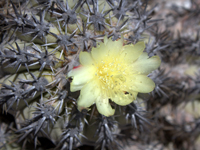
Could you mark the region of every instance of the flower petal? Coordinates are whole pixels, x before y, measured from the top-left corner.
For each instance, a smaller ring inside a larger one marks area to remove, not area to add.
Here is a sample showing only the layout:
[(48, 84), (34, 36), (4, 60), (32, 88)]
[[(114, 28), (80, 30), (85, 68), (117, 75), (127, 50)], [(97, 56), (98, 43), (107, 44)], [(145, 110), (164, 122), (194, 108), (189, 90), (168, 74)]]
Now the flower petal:
[(92, 48), (91, 54), (93, 58), (95, 61), (95, 62), (99, 62), (103, 59), (104, 59), (107, 54), (108, 53), (104, 44), (105, 43), (101, 43), (101, 44), (96, 47), (98, 48)]
[(153, 91), (154, 87), (155, 87), (155, 83), (148, 77), (144, 75), (134, 75), (132, 78), (132, 79), (131, 83), (128, 84), (133, 84), (129, 86), (132, 88), (132, 90), (143, 93), (148, 93), (152, 91)]
[(108, 55), (109, 57), (113, 57), (114, 55), (114, 57), (119, 55), (120, 51), (122, 50), (123, 44), (123, 39), (119, 39), (116, 41), (112, 41), (111, 37), (106, 44), (106, 48), (108, 52)]
[(104, 42), (100, 43), (99, 42), (96, 48), (92, 48), (91, 54), (93, 58), (96, 62), (99, 62), (106, 57), (107, 57), (108, 53), (107, 42), (108, 44), (109, 38), (108, 40), (107, 36), (104, 37)]
[(110, 116), (114, 115), (115, 110), (113, 109), (112, 108), (109, 103), (109, 102), (108, 98), (103, 98), (100, 96), (99, 96), (96, 101), (97, 110), (103, 115), (107, 117)]
[(72, 70), (68, 73), (68, 77), (72, 77), (73, 79), (70, 85), (70, 91), (72, 92), (80, 90), (84, 85), (85, 84), (89, 81), (94, 77), (94, 72), (95, 70), (93, 66), (87, 67), (81, 66), (77, 68)]
[(83, 88), (84, 84), (78, 85), (72, 85), (71, 83), (70, 87), (70, 91), (73, 92), (81, 90)]
[(79, 60), (80, 62), (83, 66), (90, 65), (94, 64), (94, 62), (93, 58), (92, 58), (90, 53), (86, 52), (82, 52), (82, 50), (79, 55)]
[(97, 98), (99, 97), (100, 93), (100, 89), (94, 81), (92, 81), (84, 85), (82, 89), (81, 90), (80, 95), (78, 99), (78, 108), (81, 112), (82, 109), (85, 109), (89, 107), (94, 104)]
[(129, 63), (131, 63), (135, 61), (137, 58), (138, 60), (138, 57), (142, 54), (145, 47), (145, 46), (144, 42), (139, 42), (134, 45), (130, 44), (132, 45), (128, 45), (124, 46), (124, 50), (122, 52), (121, 56), (124, 60), (125, 61)]
[(111, 55), (112, 57), (118, 55), (119, 53), (122, 49), (123, 43), (123, 39), (119, 39), (118, 41), (112, 41), (112, 39), (110, 38), (104, 37), (104, 43), (100, 43), (97, 47), (98, 48), (93, 48), (91, 52), (91, 54), (93, 58), (96, 61), (94, 62), (99, 62), (104, 59), (110, 58)]
[(125, 92), (120, 93), (116, 94), (114, 98), (112, 98), (112, 102), (113, 101), (117, 104), (123, 106), (130, 104), (132, 101), (133, 103), (133, 99), (134, 101), (137, 97), (138, 92), (133, 92), (125, 94)]
[(132, 65), (133, 71), (132, 69), (133, 73), (146, 74), (146, 75), (152, 72), (152, 71), (156, 69), (160, 66), (161, 62), (160, 58), (158, 57), (160, 56), (154, 56), (150, 58), (149, 58), (147, 53), (143, 53)]

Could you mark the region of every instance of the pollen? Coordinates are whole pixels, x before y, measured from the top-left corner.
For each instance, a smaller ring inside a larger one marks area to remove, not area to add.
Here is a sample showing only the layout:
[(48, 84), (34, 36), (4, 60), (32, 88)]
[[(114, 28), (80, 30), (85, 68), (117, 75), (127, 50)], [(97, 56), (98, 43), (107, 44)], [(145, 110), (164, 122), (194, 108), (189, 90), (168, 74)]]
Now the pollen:
[(96, 77), (99, 82), (101, 88), (103, 92), (103, 93), (107, 93), (106, 95), (108, 96), (111, 91), (116, 92), (122, 88), (123, 84), (126, 80), (126, 78), (124, 77), (126, 73), (125, 68), (127, 68), (126, 65), (123, 64), (123, 62), (114, 58), (109, 58), (111, 59), (105, 59), (101, 61), (102, 62), (96, 64)]

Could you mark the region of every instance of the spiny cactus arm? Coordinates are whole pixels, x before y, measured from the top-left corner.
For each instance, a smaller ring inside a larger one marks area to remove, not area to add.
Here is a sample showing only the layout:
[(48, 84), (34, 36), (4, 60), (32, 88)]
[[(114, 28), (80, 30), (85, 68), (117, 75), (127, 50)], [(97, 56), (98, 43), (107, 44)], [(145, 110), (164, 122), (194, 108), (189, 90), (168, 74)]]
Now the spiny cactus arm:
[[(37, 118), (39, 117), (41, 119), (40, 124), (41, 124), (40, 127), (41, 129), (42, 124), (45, 122), (47, 122), (48, 134), (50, 131), (50, 124), (49, 126), (50, 122), (53, 126), (55, 122), (57, 117), (56, 112), (57, 114), (56, 110), (57, 109), (52, 106), (47, 104), (41, 104), (37, 103), (37, 106), (33, 108), (36, 108), (35, 112), (33, 114), (37, 115), (33, 118)], [(39, 129), (38, 127), (37, 132)]]
[(80, 0), (76, 3), (72, 9), (70, 9), (67, 0), (65, 5), (67, 6), (63, 6), (63, 5), (59, 0), (57, 1), (58, 3), (59, 8), (63, 11), (61, 12), (63, 13), (59, 14), (60, 16), (58, 20), (59, 21), (63, 21), (62, 27), (64, 27), (69, 24), (75, 24), (77, 21), (76, 8), (77, 10), (80, 5), (81, 5), (82, 1)]
[(20, 138), (18, 139), (18, 143), (23, 142), (24, 144), (28, 141), (26, 140), (33, 140), (34, 142), (35, 149), (37, 147), (38, 139), (38, 135), (37, 135), (39, 131), (44, 135), (47, 137), (48, 137), (47, 133), (42, 129), (41, 128), (38, 132), (37, 130), (38, 128), (41, 124), (38, 125), (36, 121), (35, 123), (29, 125), (24, 127), (25, 128), (22, 128), (18, 130), (17, 130), (16, 134), (19, 134)]
[(83, 131), (85, 123), (88, 125), (88, 120), (87, 122), (86, 116), (87, 116), (89, 115), (86, 110), (84, 110), (81, 112), (76, 108), (74, 108), (71, 112), (69, 119), (70, 119), (69, 122), (71, 124), (73, 124), (77, 126), (81, 132)]
[(105, 4), (103, 9), (100, 12), (99, 7), (99, 1), (96, 1), (92, 0), (93, 10), (92, 10), (91, 6), (88, 1), (89, 0), (86, 0), (86, 3), (89, 9), (89, 13), (91, 14), (86, 15), (85, 13), (85, 15), (88, 19), (89, 20), (88, 24), (92, 24), (93, 26), (93, 28), (91, 28), (95, 31), (94, 32), (98, 31), (102, 31), (107, 28), (106, 26), (107, 24), (105, 20), (105, 16), (111, 11), (111, 9), (105, 12), (104, 11), (105, 5), (107, 4)]
[(96, 148), (101, 147), (101, 149), (105, 149), (107, 148), (111, 149), (115, 148), (112, 146), (116, 145), (119, 149), (120, 146), (122, 148), (120, 144), (116, 142), (116, 134), (114, 134), (114, 130), (115, 130), (117, 126), (117, 122), (111, 117), (106, 117), (102, 115), (99, 115), (97, 119), (96, 120), (95, 124), (98, 126), (94, 135), (95, 136), (99, 137), (98, 138), (96, 142)]
[(42, 12), (41, 10), (39, 17), (40, 15), (40, 20), (37, 19), (35, 15), (32, 14), (33, 23), (32, 26), (28, 27), (26, 27), (26, 30), (22, 32), (22, 35), (33, 35), (33, 39), (32, 37), (31, 42), (35, 40), (36, 38), (40, 38), (41, 40), (45, 41), (47, 33), (48, 35), (49, 33), (50, 25), (51, 24), (44, 21), (45, 13), (47, 13), (43, 10)]
[[(1, 95), (0, 93), (1, 103), (5, 106), (5, 111), (9, 111), (12, 106), (13, 106), (15, 102), (16, 103), (16, 107), (18, 107), (20, 101), (23, 100), (25, 103), (27, 107), (28, 105), (27, 100), (28, 96), (25, 94), (24, 89), (24, 85), (22, 84), (16, 84), (12, 82), (11, 83), (11, 87), (10, 85), (2, 84), (3, 85), (1, 89)], [(6, 107), (7, 105), (8, 107), (7, 109)]]
[(63, 131), (61, 139), (59, 143), (58, 144), (57, 148), (61, 147), (61, 149), (62, 149), (66, 148), (64, 144), (66, 141), (67, 145), (67, 149), (72, 150), (73, 147), (77, 147), (76, 146), (78, 142), (81, 143), (80, 139), (78, 138), (80, 137), (87, 138), (82, 134), (80, 133), (79, 129), (75, 126), (68, 125), (64, 131)]
[(108, 34), (108, 38), (112, 37), (113, 42), (114, 41), (121, 37), (121, 35), (129, 32), (128, 28), (127, 27), (129, 23), (129, 19), (127, 19), (121, 23), (121, 19), (120, 21), (121, 18), (119, 19), (116, 25), (113, 25), (113, 22), (111, 17), (109, 15), (111, 25), (110, 28), (110, 33)]
[(138, 129), (138, 125), (139, 125), (140, 129), (142, 125), (146, 124), (151, 125), (151, 124), (148, 119), (146, 119), (144, 115), (147, 112), (140, 106), (138, 106), (140, 105), (136, 103), (132, 103), (128, 105), (127, 104), (125, 111), (126, 115), (126, 119), (127, 121), (129, 120), (131, 121), (131, 125), (135, 128)]
[(169, 95), (168, 95), (170, 91), (169, 83), (168, 85), (167, 82), (169, 82), (170, 78), (170, 77), (167, 76), (167, 72), (166, 74), (164, 69), (160, 69), (153, 72), (155, 73), (151, 74), (150, 73), (150, 77), (155, 83), (155, 87), (154, 91), (151, 92), (152, 96), (155, 97), (156, 97), (156, 94), (160, 96), (160, 97), (164, 96), (165, 97), (169, 97)]

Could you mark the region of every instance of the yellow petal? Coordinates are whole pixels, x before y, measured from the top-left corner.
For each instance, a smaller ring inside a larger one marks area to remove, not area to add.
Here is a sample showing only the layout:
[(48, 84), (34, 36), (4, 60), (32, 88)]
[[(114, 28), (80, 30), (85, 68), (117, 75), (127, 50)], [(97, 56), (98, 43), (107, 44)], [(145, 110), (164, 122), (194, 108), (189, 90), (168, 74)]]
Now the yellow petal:
[(117, 104), (123, 106), (130, 104), (132, 102), (134, 101), (132, 100), (135, 100), (137, 96), (138, 92), (133, 92), (126, 94), (124, 93), (126, 92), (121, 92), (123, 93), (117, 93), (113, 99), (112, 97), (112, 101), (113, 101)]
[(100, 94), (100, 87), (97, 87), (97, 84), (93, 81), (90, 82), (84, 85), (82, 89), (81, 90), (80, 95), (78, 99), (78, 108), (81, 112), (82, 109), (86, 109), (87, 108), (94, 104), (96, 100), (99, 96)]
[(103, 98), (100, 96), (99, 96), (96, 101), (97, 111), (98, 109), (99, 113), (107, 117), (110, 116), (114, 115), (115, 110), (113, 109), (112, 108), (109, 103), (109, 102), (108, 98)]
[(111, 57), (119, 55), (119, 54), (123, 47), (123, 39), (119, 39), (116, 41), (112, 41), (111, 37), (109, 40), (108, 38), (108, 41), (106, 45), (106, 48), (108, 52), (108, 56)]
[(132, 78), (132, 82), (129, 84), (133, 84), (129, 86), (133, 89), (131, 90), (133, 90), (137, 92), (145, 93), (149, 93), (149, 92), (153, 91), (153, 90), (155, 86), (155, 84), (151, 79), (144, 75), (134, 75)]
[(104, 43), (100, 43), (97, 47), (98, 48), (93, 48), (91, 52), (91, 54), (93, 58), (96, 61), (94, 62), (99, 62), (103, 60), (104, 59), (111, 58), (111, 57), (119, 55), (119, 53), (122, 49), (123, 43), (123, 39), (119, 39), (118, 41), (112, 41), (112, 38), (108, 39), (104, 37)]
[(146, 74), (146, 75), (150, 73), (154, 70), (158, 68), (160, 66), (161, 62), (160, 58), (158, 57), (160, 56), (154, 56), (150, 58), (149, 59), (147, 53), (143, 53), (132, 65), (132, 69), (133, 73)]
[(104, 44), (105, 43), (101, 43), (97, 48), (92, 48), (91, 54), (93, 58), (95, 61), (95, 62), (99, 62), (105, 58), (108, 53)]
[(92, 79), (94, 75), (94, 71), (95, 71), (93, 66), (87, 67), (81, 66), (77, 68), (72, 70), (68, 73), (68, 77), (72, 77), (73, 79), (70, 85), (70, 91), (72, 92), (80, 90), (84, 85), (85, 84)]
[(121, 56), (124, 60), (125, 61), (129, 63), (131, 63), (135, 61), (135, 60), (139, 58), (139, 57), (142, 53), (145, 47), (145, 46), (144, 42), (139, 42), (134, 45), (130, 44), (132, 45), (127, 45), (123, 47), (124, 49), (122, 52)]
[(94, 62), (93, 58), (92, 58), (90, 53), (86, 52), (82, 52), (82, 50), (79, 55), (79, 60), (82, 65), (85, 66), (94, 64)]
[(93, 58), (95, 61), (95, 62), (99, 62), (106, 57), (107, 57), (108, 53), (107, 42), (110, 41), (107, 37), (106, 35), (104, 38), (104, 42), (98, 43), (97, 47), (92, 48), (91, 54)]
[(70, 91), (73, 92), (81, 90), (83, 88), (84, 84), (78, 85), (74, 85), (70, 84)]

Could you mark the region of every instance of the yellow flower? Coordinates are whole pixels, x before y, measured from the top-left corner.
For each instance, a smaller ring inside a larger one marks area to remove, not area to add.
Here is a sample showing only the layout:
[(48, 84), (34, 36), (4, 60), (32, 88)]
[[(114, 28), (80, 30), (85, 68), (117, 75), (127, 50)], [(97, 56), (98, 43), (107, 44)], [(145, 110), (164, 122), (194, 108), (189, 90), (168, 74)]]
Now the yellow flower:
[(97, 47), (92, 49), (91, 53), (85, 52), (81, 52), (79, 56), (80, 63), (81, 65), (75, 68), (68, 73), (68, 77), (72, 77), (72, 82), (70, 88), (72, 92), (80, 90), (80, 95), (77, 102), (79, 110), (86, 109), (95, 103), (99, 112), (100, 113), (106, 116), (110, 116), (114, 114), (115, 110), (110, 106), (109, 99), (117, 104), (122, 106), (130, 104), (134, 100), (136, 99), (138, 92), (145, 93), (149, 93), (154, 89), (155, 85), (151, 79), (147, 77), (148, 74), (159, 67), (161, 62), (159, 56), (154, 56), (149, 58), (146, 52), (143, 52), (145, 46), (144, 42), (139, 42), (134, 45), (127, 45), (123, 46), (123, 38), (117, 41), (113, 41), (105, 36), (104, 43), (100, 43)]

